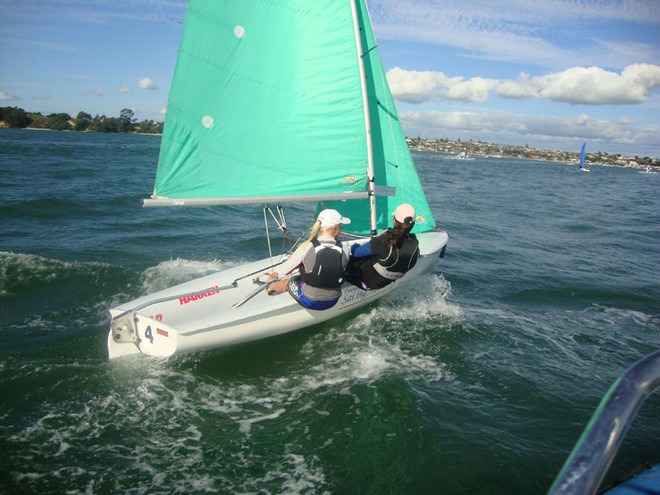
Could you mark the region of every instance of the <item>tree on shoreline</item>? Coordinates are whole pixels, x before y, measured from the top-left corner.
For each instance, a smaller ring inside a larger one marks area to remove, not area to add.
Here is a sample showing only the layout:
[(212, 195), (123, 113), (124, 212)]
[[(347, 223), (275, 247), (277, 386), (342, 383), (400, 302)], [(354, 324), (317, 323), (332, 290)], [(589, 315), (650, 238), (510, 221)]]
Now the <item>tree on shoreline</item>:
[(0, 107), (0, 121), (3, 121), (8, 127), (19, 128), (23, 128), (28, 127), (32, 120), (23, 109), (16, 107)]
[(134, 113), (131, 109), (125, 108), (120, 111), (120, 119), (121, 123), (120, 125), (121, 131), (127, 133), (133, 130), (135, 125), (136, 120), (134, 117)]
[(92, 120), (92, 116), (89, 114), (82, 111), (78, 113), (74, 127), (74, 131), (83, 131), (87, 130)]
[(150, 120), (137, 121), (134, 117), (134, 112), (129, 108), (122, 109), (119, 117), (108, 117), (104, 115), (92, 117), (89, 113), (80, 111), (75, 119), (65, 113), (55, 113), (45, 116), (40, 113), (30, 113), (18, 107), (0, 107), (0, 127), (63, 130), (67, 130), (83, 132), (126, 133), (143, 133), (162, 134), (163, 128), (163, 123)]
[[(94, 116), (82, 111), (74, 118), (65, 113), (52, 114), (45, 116), (40, 113), (29, 113), (18, 107), (0, 107), (0, 127), (64, 130), (84, 132), (163, 134), (164, 123), (146, 119), (138, 123), (131, 108), (122, 109), (119, 117)], [(408, 145), (412, 150), (450, 153), (453, 154), (464, 153), (469, 142), (470, 153), (476, 156), (502, 156), (569, 163), (573, 162), (577, 163), (578, 155), (573, 152), (562, 152), (535, 148), (505, 145), (480, 141), (452, 141), (447, 138), (441, 139), (418, 138), (408, 138)], [(600, 151), (586, 155), (590, 164), (611, 164), (625, 166), (647, 166), (660, 167), (660, 160), (649, 157), (624, 157), (620, 154), (612, 155)]]

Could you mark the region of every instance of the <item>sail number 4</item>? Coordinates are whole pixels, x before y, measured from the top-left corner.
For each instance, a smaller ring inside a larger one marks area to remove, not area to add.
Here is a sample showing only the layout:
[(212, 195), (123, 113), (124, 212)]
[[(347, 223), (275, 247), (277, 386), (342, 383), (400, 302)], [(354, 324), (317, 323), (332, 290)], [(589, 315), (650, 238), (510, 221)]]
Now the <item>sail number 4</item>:
[(154, 344), (153, 343), (154, 340), (152, 330), (150, 325), (146, 327), (145, 334), (145, 338), (149, 339), (150, 343)]
[[(145, 330), (144, 334), (145, 338), (149, 340), (152, 345), (154, 342), (154, 333), (153, 333), (151, 325), (148, 325)], [(158, 328), (156, 328), (156, 334), (164, 337), (169, 338), (169, 332), (165, 330)]]

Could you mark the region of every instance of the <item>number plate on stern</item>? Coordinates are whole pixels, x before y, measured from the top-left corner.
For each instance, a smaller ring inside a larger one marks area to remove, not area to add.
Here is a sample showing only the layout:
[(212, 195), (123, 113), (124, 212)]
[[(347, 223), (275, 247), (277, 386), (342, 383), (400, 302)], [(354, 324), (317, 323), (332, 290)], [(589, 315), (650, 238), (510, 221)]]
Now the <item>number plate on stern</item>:
[(136, 331), (138, 339), (138, 346), (142, 352), (149, 355), (165, 357), (173, 354), (177, 347), (177, 331), (159, 321), (136, 313), (135, 317)]

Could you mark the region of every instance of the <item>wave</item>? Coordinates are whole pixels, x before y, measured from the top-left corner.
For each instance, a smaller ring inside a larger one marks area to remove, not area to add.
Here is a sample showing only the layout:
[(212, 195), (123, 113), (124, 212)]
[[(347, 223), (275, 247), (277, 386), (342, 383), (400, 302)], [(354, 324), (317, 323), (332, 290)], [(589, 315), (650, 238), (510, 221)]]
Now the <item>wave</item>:
[(130, 276), (127, 272), (107, 264), (91, 262), (73, 262), (56, 260), (34, 255), (0, 252), (0, 329), (0, 340), (5, 351), (43, 359), (57, 352), (74, 358), (97, 354), (101, 357), (105, 352), (100, 345), (101, 329), (106, 329), (108, 316), (107, 309), (115, 297), (122, 299), (121, 291), (126, 290), (125, 282)]
[(218, 260), (202, 261), (196, 261), (178, 258), (161, 262), (157, 265), (146, 269), (141, 275), (142, 283), (141, 281), (142, 288), (145, 294), (152, 293), (164, 289), (238, 265), (240, 263), (222, 263)]
[[(103, 363), (46, 358), (40, 361), (39, 371), (29, 369), (19, 374), (21, 363), (10, 359), (4, 372), (18, 380), (46, 380), (52, 398), (12, 427), (9, 441), (19, 461), (29, 452), (31, 471), (17, 470), (14, 480), (23, 487), (44, 488), (50, 474), (61, 473), (75, 486), (128, 488), (134, 492), (204, 490), (224, 492), (314, 493), (330, 490), (332, 456), (349, 442), (357, 449), (349, 457), (370, 448), (374, 438), (397, 443), (397, 448), (387, 447), (387, 455), (402, 455), (421, 449), (421, 437), (410, 434), (410, 428), (418, 428), (416, 382), (435, 383), (452, 377), (436, 356), (408, 345), (440, 319), (460, 317), (460, 309), (446, 302), (451, 286), (441, 277), (427, 276), (432, 290), (422, 291), (423, 284), (406, 286), (366, 313), (280, 338), (235, 349), (202, 352), (166, 360), (131, 358)], [(218, 261), (200, 262), (177, 259), (163, 262), (142, 272), (142, 290), (156, 289), (162, 276), (176, 281), (226, 266)], [(66, 392), (72, 376), (76, 376), (76, 393), (71, 399)], [(31, 260), (44, 266), (59, 267), (60, 263), (49, 260)], [(409, 327), (413, 332), (396, 334), (395, 327)], [(345, 458), (340, 466), (350, 466), (353, 461)], [(115, 482), (118, 469), (126, 475)]]
[(34, 299), (36, 294), (42, 292), (50, 293), (75, 288), (79, 290), (95, 288), (97, 296), (106, 297), (119, 295), (128, 288), (130, 292), (136, 292), (133, 288), (137, 287), (137, 295), (142, 295), (166, 288), (218, 271), (241, 264), (236, 262), (221, 262), (217, 260), (203, 261), (176, 259), (164, 261), (139, 273), (135, 273), (106, 263), (90, 262), (64, 261), (31, 254), (7, 252), (0, 252), (0, 298), (8, 299), (29, 296)]
[(54, 293), (60, 290), (73, 287), (80, 288), (94, 286), (102, 293), (107, 294), (113, 292), (117, 286), (113, 284), (123, 272), (109, 265), (96, 262), (75, 262), (52, 259), (37, 255), (8, 252), (0, 252), (0, 298), (6, 298), (26, 296), (34, 297), (38, 293)]

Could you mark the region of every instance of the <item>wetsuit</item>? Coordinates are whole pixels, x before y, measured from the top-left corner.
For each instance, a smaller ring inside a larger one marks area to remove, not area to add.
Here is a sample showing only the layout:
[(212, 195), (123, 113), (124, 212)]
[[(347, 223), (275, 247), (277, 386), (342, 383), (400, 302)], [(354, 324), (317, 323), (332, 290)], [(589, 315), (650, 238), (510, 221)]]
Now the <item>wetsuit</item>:
[(341, 294), (341, 286), (349, 257), (348, 247), (343, 245), (340, 241), (329, 235), (320, 235), (310, 243), (303, 257), (300, 269), (300, 276), (292, 278), (289, 287), (289, 291), (300, 304), (310, 309), (320, 310), (329, 308), (335, 305)]
[[(350, 281), (364, 289), (378, 289), (386, 286), (402, 277), (405, 273), (415, 266), (419, 255), (419, 244), (414, 234), (405, 234), (393, 247), (386, 244), (387, 230), (376, 237), (372, 237), (369, 242), (362, 245), (353, 246), (352, 256), (356, 258), (355, 263), (351, 262), (353, 268), (349, 267)], [(359, 259), (369, 257), (364, 261)]]

